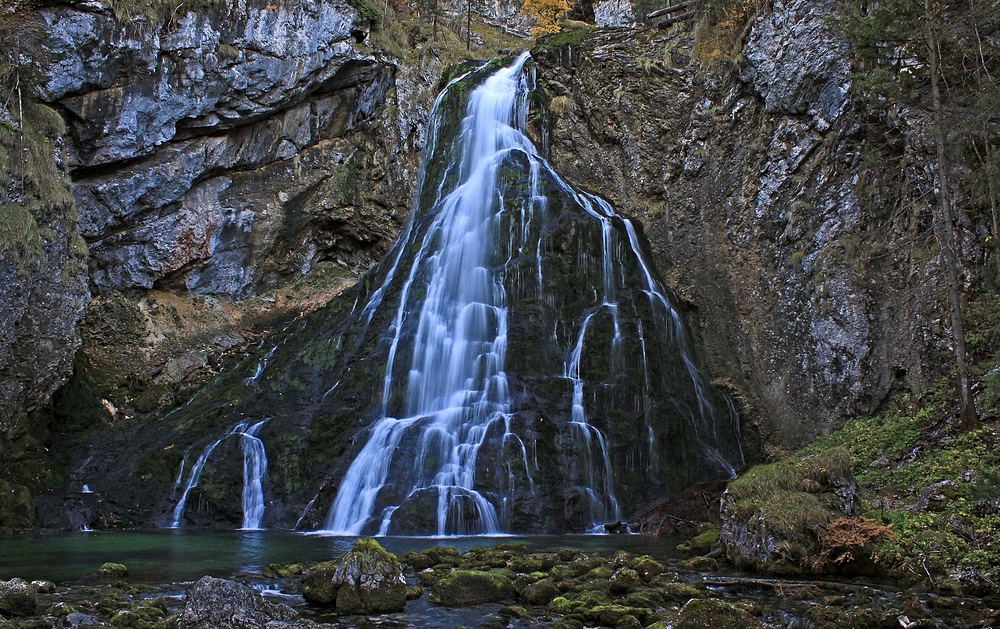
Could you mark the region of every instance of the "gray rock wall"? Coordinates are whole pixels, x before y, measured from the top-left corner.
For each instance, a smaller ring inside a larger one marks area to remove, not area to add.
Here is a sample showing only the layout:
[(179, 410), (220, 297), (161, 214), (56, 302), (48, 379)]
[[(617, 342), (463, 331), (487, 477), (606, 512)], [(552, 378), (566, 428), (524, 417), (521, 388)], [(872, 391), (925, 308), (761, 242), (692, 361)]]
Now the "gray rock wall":
[(425, 102), (399, 99), (396, 63), (360, 51), (355, 44), (367, 37), (368, 24), (358, 21), (356, 10), (340, 0), (270, 4), (242, 1), (157, 24), (139, 17), (124, 25), (108, 12), (81, 5), (48, 7), (40, 12), (50, 37), (50, 64), (39, 96), (61, 108), (70, 123), (69, 162), (73, 177), (73, 192), (81, 213), (80, 230), (91, 248), (90, 279), (96, 291), (172, 286), (196, 293), (243, 297), (301, 276), (320, 260), (338, 260), (347, 266), (370, 266), (390, 243), (406, 214)]
[[(796, 448), (840, 425), (847, 416), (876, 410), (894, 390), (919, 392), (940, 376), (949, 359), (934, 278), (937, 267), (926, 223), (920, 223), (934, 183), (924, 166), (930, 158), (917, 130), (904, 133), (899, 149), (898, 163), (909, 163), (915, 194), (901, 203), (891, 170), (874, 171), (862, 161), (866, 129), (850, 104), (846, 48), (828, 26), (830, 5), (788, 0), (757, 20), (749, 37), (740, 79), (701, 67), (691, 57), (692, 37), (682, 34), (670, 37), (638, 31), (597, 34), (569, 50), (561, 48), (538, 53), (540, 82), (551, 96), (550, 150), (557, 168), (579, 183), (601, 182), (597, 190), (644, 224), (658, 266), (686, 302), (708, 370), (741, 404), (752, 448)], [(903, 219), (895, 209), (902, 205), (913, 211), (913, 219)]]

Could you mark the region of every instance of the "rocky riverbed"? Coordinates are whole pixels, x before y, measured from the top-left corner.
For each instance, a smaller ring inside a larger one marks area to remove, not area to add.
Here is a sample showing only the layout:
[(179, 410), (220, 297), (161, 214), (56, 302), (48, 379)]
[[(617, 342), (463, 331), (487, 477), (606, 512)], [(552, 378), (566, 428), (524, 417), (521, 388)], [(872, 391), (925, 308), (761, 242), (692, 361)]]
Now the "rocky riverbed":
[(256, 571), (217, 577), (205, 576), (194, 582), (157, 583), (129, 576), (127, 565), (105, 564), (88, 577), (64, 583), (18, 579), (0, 582), (0, 624), (1, 628), (130, 627), (137, 629), (284, 629), (368, 627), (549, 627), (563, 629), (589, 627), (721, 628), (782, 627), (850, 628), (991, 627), (1000, 622), (1000, 596), (975, 598), (896, 590), (892, 585), (845, 581), (760, 578), (739, 573), (727, 564), (711, 533), (683, 546), (691, 550), (686, 558), (660, 558), (621, 551), (600, 553), (569, 549), (536, 553), (515, 540), (496, 544), (494, 548), (473, 547), (464, 552), (449, 546), (436, 546), (395, 557), (373, 540), (358, 540), (351, 550), (328, 562), (269, 564)]

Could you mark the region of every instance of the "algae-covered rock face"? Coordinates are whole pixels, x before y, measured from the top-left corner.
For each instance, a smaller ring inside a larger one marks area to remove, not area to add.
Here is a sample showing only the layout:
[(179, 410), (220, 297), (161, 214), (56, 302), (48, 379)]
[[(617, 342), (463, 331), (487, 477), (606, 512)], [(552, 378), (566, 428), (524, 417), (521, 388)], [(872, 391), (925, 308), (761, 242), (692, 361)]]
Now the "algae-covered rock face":
[(16, 578), (6, 581), (0, 581), (0, 616), (30, 616), (34, 614), (37, 603), (37, 594), (33, 585), (20, 578)]
[(514, 590), (509, 580), (504, 576), (495, 572), (490, 572), (471, 570), (456, 570), (439, 579), (433, 587), (434, 600), (441, 605), (459, 607), (498, 602), (513, 598)]
[(352, 549), (336, 560), (319, 564), (310, 569), (303, 582), (303, 596), (311, 603), (335, 607), (338, 612), (344, 614), (376, 614), (398, 612), (404, 609), (407, 598), (407, 586), (397, 557), (386, 551), (374, 539), (359, 539)]

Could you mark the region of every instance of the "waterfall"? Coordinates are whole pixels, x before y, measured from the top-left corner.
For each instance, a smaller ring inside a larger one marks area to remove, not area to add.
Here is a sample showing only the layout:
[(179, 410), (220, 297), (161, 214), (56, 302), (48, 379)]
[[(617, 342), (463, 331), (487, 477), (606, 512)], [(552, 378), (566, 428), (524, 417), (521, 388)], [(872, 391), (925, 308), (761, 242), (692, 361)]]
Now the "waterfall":
[[(621, 518), (624, 483), (615, 476), (623, 467), (660, 487), (676, 481), (662, 471), (671, 462), (677, 478), (730, 477), (742, 462), (731, 427), (715, 412), (718, 398), (697, 368), (680, 315), (644, 257), (636, 229), (603, 199), (573, 188), (545, 161), (526, 134), (529, 97), (535, 83), (527, 53), (506, 67), (481, 66), (452, 81), (435, 102), (420, 174), (417, 207), (394, 249), (375, 276), (384, 279), (366, 298), (360, 295), (351, 314), (364, 302), (359, 326), (384, 325), (379, 347), (385, 358), (379, 415), (362, 436), (364, 443), (345, 472), (323, 529), (334, 534), (494, 534), (530, 526), (539, 513), (562, 513), (568, 526), (592, 529)], [(641, 435), (631, 433), (614, 418), (636, 415)], [(542, 473), (560, 474), (560, 484), (537, 480)], [(542, 435), (550, 459), (539, 462), (538, 449)], [(341, 379), (322, 398), (333, 394)]]
[[(179, 528), (182, 520), (190, 492), (198, 485), (204, 468), (212, 454), (226, 438), (240, 436), (243, 453), (243, 479), (242, 500), (243, 520), (242, 529), (251, 530), (260, 529), (265, 508), (263, 481), (267, 473), (267, 463), (266, 452), (262, 441), (257, 435), (261, 427), (270, 420), (266, 419), (251, 425), (245, 420), (231, 427), (223, 436), (207, 445), (192, 467), (180, 498), (173, 512), (170, 528)], [(187, 455), (185, 454), (174, 490), (178, 488), (182, 479)]]
[(244, 515), (242, 529), (247, 530), (260, 530), (265, 508), (263, 488), (263, 480), (267, 472), (267, 461), (266, 452), (262, 440), (255, 435), (268, 420), (262, 420), (241, 433), (241, 443), (244, 455), (244, 468), (242, 502), (242, 507)]

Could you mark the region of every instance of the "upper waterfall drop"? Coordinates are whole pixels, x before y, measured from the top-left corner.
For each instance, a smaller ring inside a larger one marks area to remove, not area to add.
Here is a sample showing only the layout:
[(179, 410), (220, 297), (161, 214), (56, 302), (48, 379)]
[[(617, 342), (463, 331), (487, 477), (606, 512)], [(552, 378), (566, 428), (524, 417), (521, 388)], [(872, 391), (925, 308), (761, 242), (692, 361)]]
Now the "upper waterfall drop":
[(526, 135), (534, 72), (527, 52), (505, 68), (486, 63), (451, 81), (435, 104), (424, 154), (416, 210), (393, 251), (372, 275), (378, 286), (364, 287), (356, 305), (363, 326), (382, 330), (373, 354), (385, 357), (379, 411), (340, 483), (323, 528), (333, 534), (488, 534), (548, 530), (587, 530), (618, 518), (651, 497), (646, 491), (673, 492), (697, 480), (731, 477), (742, 462), (736, 417), (698, 371), (680, 315), (644, 257), (639, 233), (603, 199), (574, 189), (555, 172)]

